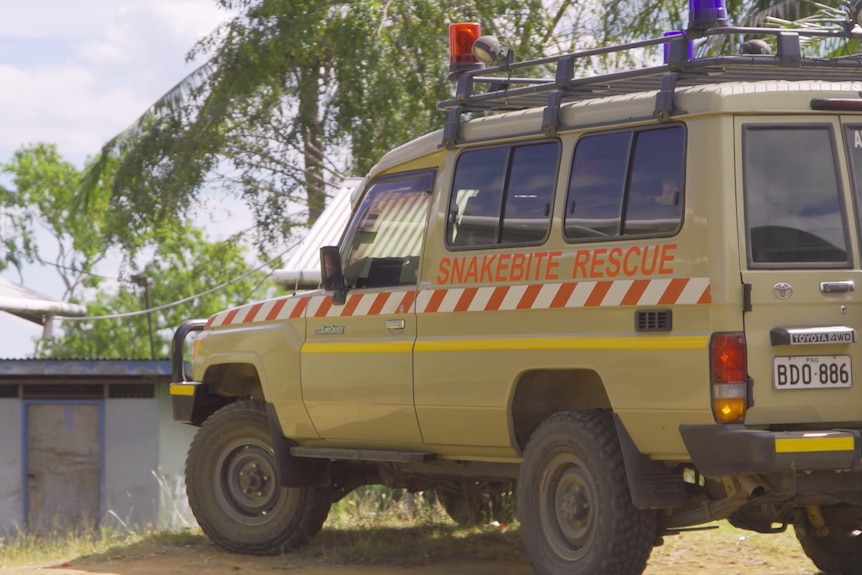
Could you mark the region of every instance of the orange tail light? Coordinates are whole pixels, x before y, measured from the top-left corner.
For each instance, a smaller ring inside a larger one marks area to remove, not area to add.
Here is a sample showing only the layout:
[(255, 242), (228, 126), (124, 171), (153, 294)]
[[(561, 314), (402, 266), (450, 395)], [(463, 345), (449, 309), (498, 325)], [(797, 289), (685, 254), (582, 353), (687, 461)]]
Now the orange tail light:
[(738, 423), (743, 422), (748, 404), (747, 354), (745, 337), (743, 333), (717, 333), (712, 336), (710, 343), (710, 367), (712, 402), (712, 407), (715, 419), (719, 423)]

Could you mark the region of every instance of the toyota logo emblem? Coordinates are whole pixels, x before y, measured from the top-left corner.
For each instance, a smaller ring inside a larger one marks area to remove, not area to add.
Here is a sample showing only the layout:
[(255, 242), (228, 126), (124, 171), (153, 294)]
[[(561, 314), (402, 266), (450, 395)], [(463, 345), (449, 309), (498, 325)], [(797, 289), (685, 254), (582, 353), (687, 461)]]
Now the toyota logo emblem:
[(788, 283), (784, 282), (779, 282), (774, 285), (772, 289), (774, 295), (777, 299), (781, 299), (783, 300), (788, 299), (792, 296), (793, 290), (792, 286)]

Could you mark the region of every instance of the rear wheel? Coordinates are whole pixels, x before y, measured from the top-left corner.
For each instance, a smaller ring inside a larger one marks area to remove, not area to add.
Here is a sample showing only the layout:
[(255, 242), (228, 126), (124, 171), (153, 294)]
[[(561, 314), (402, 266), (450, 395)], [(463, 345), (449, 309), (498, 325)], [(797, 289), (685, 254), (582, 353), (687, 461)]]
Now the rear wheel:
[(186, 463), (186, 488), (191, 509), (203, 531), (217, 544), (228, 551), (250, 554), (277, 554), (304, 544), (320, 530), (329, 510), (331, 498), (329, 490), (318, 488), (284, 488), (279, 485), (273, 448), (263, 401), (249, 400), (228, 405), (207, 419), (191, 443)]
[(828, 532), (819, 536), (809, 522), (804, 512), (797, 512), (794, 521), (794, 530), (804, 552), (818, 568), (828, 575), (862, 575), (862, 510), (852, 508), (844, 507), (822, 508)]
[(522, 538), (536, 573), (540, 575), (638, 575), (643, 571), (656, 538), (657, 521), (655, 512), (639, 510), (632, 505), (622, 454), (613, 421), (609, 414), (598, 411), (572, 411), (555, 414), (544, 421), (529, 440), (520, 469), (517, 499)]

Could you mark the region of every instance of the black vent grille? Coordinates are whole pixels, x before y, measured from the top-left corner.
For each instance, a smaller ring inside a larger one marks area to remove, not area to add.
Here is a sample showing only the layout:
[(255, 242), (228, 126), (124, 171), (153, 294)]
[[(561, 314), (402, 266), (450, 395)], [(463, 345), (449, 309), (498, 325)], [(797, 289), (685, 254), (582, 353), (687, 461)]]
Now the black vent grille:
[(113, 384), (108, 386), (108, 397), (112, 399), (143, 399), (155, 397), (155, 389), (153, 384)]
[(19, 398), (19, 386), (16, 384), (0, 384), (0, 398)]
[(70, 384), (66, 383), (58, 384), (27, 384), (23, 385), (22, 395), (23, 399), (103, 399), (105, 393), (103, 384), (86, 384), (80, 383)]
[(638, 310), (635, 314), (635, 330), (639, 332), (672, 331), (672, 310)]

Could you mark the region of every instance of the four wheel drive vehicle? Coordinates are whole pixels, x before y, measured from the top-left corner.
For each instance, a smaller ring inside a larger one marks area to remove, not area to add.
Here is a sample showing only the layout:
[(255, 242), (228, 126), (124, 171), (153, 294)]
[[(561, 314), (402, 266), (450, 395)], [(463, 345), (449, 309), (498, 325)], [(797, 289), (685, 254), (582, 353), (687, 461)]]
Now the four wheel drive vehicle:
[[(275, 553), (303, 544), (320, 529), (331, 504), (360, 485), (376, 483), (416, 490), (436, 489), (449, 512), (461, 523), (490, 518), (514, 487), (522, 537), (537, 574), (638, 574), (663, 536), (723, 518), (740, 528), (769, 533), (793, 526), (805, 552), (826, 573), (862, 573), (862, 387), (853, 375), (862, 367), (857, 331), (862, 327), (862, 243), (862, 58), (803, 58), (799, 45), (816, 31), (715, 27), (698, 33), (737, 39), (765, 38), (777, 53), (688, 58), (686, 43), (695, 32), (583, 53), (458, 73), (457, 97), (440, 104), (450, 112), (445, 128), (389, 152), (369, 174), (339, 247), (322, 247), (322, 290), (247, 305), (182, 325), (174, 336), (174, 418), (201, 427), (188, 454), (186, 471), (189, 500), (202, 529), (221, 547), (241, 553)], [(668, 63), (626, 72), (579, 78), (574, 71), (593, 54), (668, 46)], [(195, 331), (191, 378), (183, 375), (181, 345)], [(857, 33), (830, 32), (834, 37), (859, 38)], [(537, 78), (549, 66), (552, 79)]]

